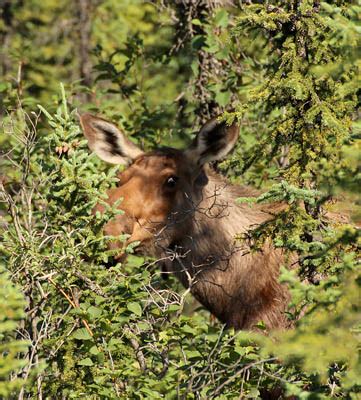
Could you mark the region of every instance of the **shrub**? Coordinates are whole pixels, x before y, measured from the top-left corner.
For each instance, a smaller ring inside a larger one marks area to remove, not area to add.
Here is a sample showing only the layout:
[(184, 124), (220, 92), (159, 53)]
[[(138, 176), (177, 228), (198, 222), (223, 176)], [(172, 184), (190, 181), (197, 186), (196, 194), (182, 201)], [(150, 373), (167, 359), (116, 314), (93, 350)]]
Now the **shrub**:
[[(132, 36), (119, 49), (103, 46), (95, 48), (97, 79), (88, 91), (99, 89), (96, 107), (90, 100), (83, 108), (100, 110), (119, 121), (137, 142), (149, 148), (162, 140), (179, 143), (190, 140), (190, 123), (199, 124), (210, 112), (223, 111), (230, 102), (238, 104), (234, 112), (224, 113), (225, 120), (239, 119), (242, 135), (237, 153), (216, 167), (234, 179), (267, 189), (256, 201), (287, 201), (289, 208), (272, 221), (251, 232), (256, 247), (269, 237), (275, 245), (299, 256), (299, 269), (282, 269), (281, 279), (289, 284), (292, 297), (288, 316), (296, 322), (295, 330), (264, 335), (227, 330), (216, 322), (211, 322), (206, 311), (191, 304), (188, 292), (181, 289), (172, 277), (165, 283), (153, 259), (134, 255), (134, 246), (127, 246), (128, 260), (124, 263), (114, 263), (114, 251), (108, 250), (109, 241), (127, 239), (103, 236), (103, 225), (121, 211), (108, 207), (105, 215), (92, 214), (93, 205), (104, 200), (105, 191), (117, 183), (117, 168), (108, 168), (88, 152), (77, 118), (76, 84), (53, 99), (41, 85), (42, 106), (35, 108), (31, 88), (9, 82), (0, 87), (8, 113), (3, 113), (1, 203), (0, 261), (7, 271), (0, 273), (0, 290), (5, 300), (0, 318), (0, 395), (4, 397), (75, 398), (258, 398), (269, 390), (302, 398), (356, 398), (360, 387), (357, 348), (360, 280), (358, 266), (359, 230), (336, 214), (328, 201), (343, 191), (348, 202), (359, 185), (358, 163), (359, 124), (356, 111), (359, 68), (356, 50), (359, 43), (357, 14), (360, 7), (354, 2), (302, 2), (249, 3), (238, 9), (215, 9), (212, 2), (191, 9), (180, 3), (163, 2), (159, 6), (168, 29), (166, 43), (157, 43), (159, 37), (153, 29), (151, 44), (143, 37), (149, 26), (154, 27), (155, 11), (146, 5), (131, 8), (144, 15), (141, 38)], [(166, 102), (160, 107), (153, 106), (157, 95), (167, 84), (167, 98), (171, 98), (179, 82), (189, 81), (186, 89), (165, 114)], [(151, 90), (136, 79), (143, 66)], [(152, 76), (163, 67), (168, 71), (163, 83)], [(111, 103), (118, 97), (125, 116), (120, 117)], [(174, 12), (178, 19), (172, 32), (168, 18)], [(35, 64), (32, 49), (26, 49), (30, 61)], [(144, 100), (150, 92), (152, 101)], [(197, 117), (189, 117), (195, 109)]]

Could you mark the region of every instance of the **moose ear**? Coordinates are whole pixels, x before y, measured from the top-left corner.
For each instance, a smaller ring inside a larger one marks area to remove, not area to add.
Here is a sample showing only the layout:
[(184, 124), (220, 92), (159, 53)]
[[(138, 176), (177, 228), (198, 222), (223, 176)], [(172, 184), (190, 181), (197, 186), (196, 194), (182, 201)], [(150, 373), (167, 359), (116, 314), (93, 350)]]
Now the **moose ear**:
[(227, 155), (232, 150), (236, 143), (239, 135), (239, 126), (234, 123), (229, 126), (224, 122), (218, 122), (217, 118), (213, 118), (205, 124), (197, 135), (189, 149), (187, 151), (190, 156), (197, 159), (198, 165), (202, 165), (208, 162), (221, 159)]
[(138, 156), (144, 152), (133, 143), (113, 124), (101, 118), (88, 114), (82, 114), (80, 118), (81, 125), (85, 136), (88, 140), (89, 148), (97, 154), (104, 161), (115, 164), (128, 164)]

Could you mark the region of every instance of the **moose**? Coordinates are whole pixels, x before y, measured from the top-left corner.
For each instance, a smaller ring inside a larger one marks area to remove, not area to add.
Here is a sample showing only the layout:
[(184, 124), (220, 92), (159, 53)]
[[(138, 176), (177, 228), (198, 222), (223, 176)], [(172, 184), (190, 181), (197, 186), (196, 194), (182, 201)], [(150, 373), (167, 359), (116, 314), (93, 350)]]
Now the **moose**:
[[(87, 113), (80, 117), (81, 125), (90, 149), (106, 162), (127, 166), (119, 175), (118, 186), (107, 191), (107, 203), (111, 205), (122, 199), (118, 207), (125, 212), (115, 217), (104, 226), (104, 234), (116, 236), (125, 233), (129, 235), (128, 243), (139, 241), (138, 249), (161, 260), (163, 272), (174, 274), (202, 305), (227, 326), (237, 329), (253, 329), (262, 320), (268, 329), (286, 329), (289, 324), (284, 312), (289, 299), (287, 288), (278, 281), (279, 267), (285, 261), (281, 249), (275, 249), (267, 240), (262, 249), (255, 251), (248, 240), (242, 239), (250, 230), (274, 218), (286, 205), (280, 203), (264, 205), (243, 203), (237, 204), (236, 199), (240, 197), (256, 197), (258, 193), (250, 188), (230, 184), (210, 167), (209, 163), (224, 158), (234, 147), (239, 136), (239, 128), (236, 123), (229, 125), (214, 118), (210, 120), (202, 127), (189, 148), (182, 150), (167, 147), (144, 152), (136, 145), (113, 123)], [(109, 247), (119, 250), (120, 259), (124, 243), (112, 242)], [(98, 204), (96, 210), (104, 213), (105, 206)]]

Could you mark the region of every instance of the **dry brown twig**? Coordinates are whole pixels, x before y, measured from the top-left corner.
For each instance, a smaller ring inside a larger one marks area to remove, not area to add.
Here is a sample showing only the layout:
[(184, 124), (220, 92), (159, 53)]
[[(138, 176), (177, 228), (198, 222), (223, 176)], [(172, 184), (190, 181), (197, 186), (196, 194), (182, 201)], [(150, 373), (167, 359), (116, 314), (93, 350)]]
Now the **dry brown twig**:
[[(73, 308), (77, 308), (78, 307), (77, 305), (68, 295), (52, 278), (53, 277), (48, 277), (47, 280), (61, 293), (72, 306)], [(82, 322), (84, 326), (90, 335), (93, 337), (94, 335), (86, 320), (82, 318)]]

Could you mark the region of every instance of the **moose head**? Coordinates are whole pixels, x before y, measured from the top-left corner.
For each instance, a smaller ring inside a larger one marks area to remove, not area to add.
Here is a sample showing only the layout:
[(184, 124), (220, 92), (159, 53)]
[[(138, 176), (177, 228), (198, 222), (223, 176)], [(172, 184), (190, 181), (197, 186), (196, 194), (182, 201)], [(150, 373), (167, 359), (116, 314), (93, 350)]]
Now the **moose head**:
[[(89, 114), (83, 114), (81, 118), (81, 124), (91, 150), (95, 152), (101, 159), (109, 163), (128, 166), (119, 176), (119, 186), (115, 189), (111, 189), (108, 193), (110, 203), (123, 199), (119, 207), (125, 212), (125, 216), (120, 216), (114, 221), (110, 222), (106, 228), (106, 234), (118, 235), (124, 233), (131, 235), (127, 243), (137, 241), (141, 242), (140, 249), (146, 247), (154, 249), (154, 243), (164, 246), (164, 236), (170, 243), (173, 239), (172, 234), (178, 236), (187, 229), (187, 222), (192, 216), (192, 211), (201, 200), (203, 187), (208, 183), (206, 168), (207, 163), (225, 157), (233, 148), (238, 138), (240, 128), (235, 124), (228, 126), (215, 118), (206, 123), (199, 132), (190, 147), (184, 150), (179, 150), (171, 148), (162, 148), (147, 152), (143, 151), (126, 137), (122, 131), (114, 124), (103, 119)], [(161, 241), (159, 232), (167, 231), (167, 235), (161, 235)], [(98, 210), (103, 211), (102, 207), (98, 206)]]

